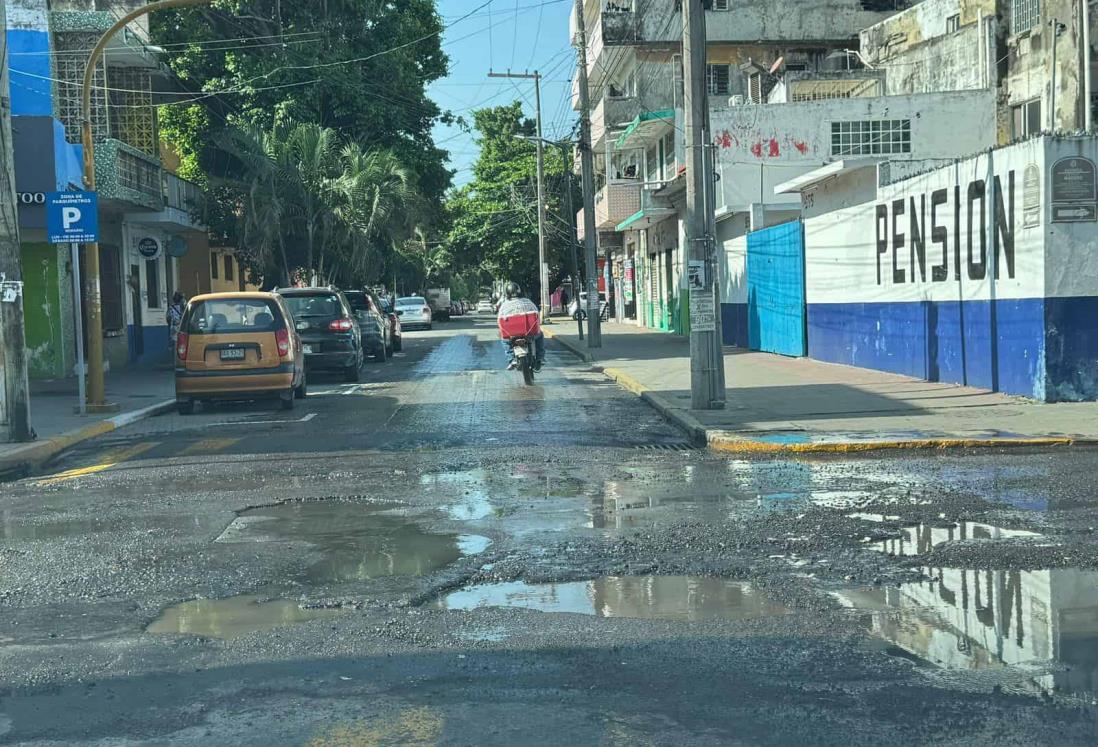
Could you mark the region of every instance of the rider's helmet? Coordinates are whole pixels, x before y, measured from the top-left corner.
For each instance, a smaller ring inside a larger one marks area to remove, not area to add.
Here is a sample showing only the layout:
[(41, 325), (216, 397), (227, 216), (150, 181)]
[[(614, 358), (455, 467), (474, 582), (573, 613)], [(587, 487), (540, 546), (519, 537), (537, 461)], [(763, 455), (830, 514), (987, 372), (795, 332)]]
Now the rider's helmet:
[(521, 297), (521, 288), (515, 282), (508, 282), (505, 287), (505, 295), (507, 299), (513, 299)]

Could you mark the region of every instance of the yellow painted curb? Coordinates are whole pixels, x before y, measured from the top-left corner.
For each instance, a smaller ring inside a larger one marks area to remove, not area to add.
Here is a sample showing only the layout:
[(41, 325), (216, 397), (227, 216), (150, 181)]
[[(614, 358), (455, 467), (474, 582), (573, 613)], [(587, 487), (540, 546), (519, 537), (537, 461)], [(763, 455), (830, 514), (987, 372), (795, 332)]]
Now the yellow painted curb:
[(723, 453), (761, 454), (796, 453), (854, 453), (887, 450), (937, 450), (971, 448), (1024, 447), (1061, 446), (1092, 443), (1091, 439), (1077, 439), (1065, 437), (1031, 438), (933, 438), (884, 441), (845, 441), (785, 444), (745, 439), (717, 438), (709, 439), (708, 448)]
[(617, 369), (611, 368), (604, 368), (603, 373), (616, 381), (621, 386), (631, 392), (638, 395), (642, 395), (651, 390), (633, 377), (626, 373)]

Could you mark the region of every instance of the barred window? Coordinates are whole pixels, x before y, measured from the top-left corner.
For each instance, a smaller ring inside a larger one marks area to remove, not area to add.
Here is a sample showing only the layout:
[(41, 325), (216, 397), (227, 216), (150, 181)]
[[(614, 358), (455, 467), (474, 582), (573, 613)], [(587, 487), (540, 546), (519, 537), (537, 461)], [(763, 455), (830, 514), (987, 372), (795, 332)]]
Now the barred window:
[(852, 156), (906, 154), (911, 152), (911, 120), (896, 120), (844, 121), (831, 123), (832, 156)]
[(729, 95), (730, 89), (730, 67), (726, 64), (711, 64), (706, 67), (707, 77), (707, 85), (709, 94), (714, 95), (725, 96)]
[(1040, 0), (1011, 0), (1011, 33), (1017, 34), (1031, 29), (1039, 25), (1041, 15)]

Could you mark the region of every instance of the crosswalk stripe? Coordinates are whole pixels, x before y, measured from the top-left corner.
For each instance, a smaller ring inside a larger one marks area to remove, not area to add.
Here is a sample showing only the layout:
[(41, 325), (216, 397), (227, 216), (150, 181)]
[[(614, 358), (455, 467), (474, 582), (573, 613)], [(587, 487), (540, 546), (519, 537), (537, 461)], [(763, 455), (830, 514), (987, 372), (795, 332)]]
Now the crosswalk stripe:
[(105, 452), (102, 456), (100, 463), (86, 467), (68, 470), (38, 481), (36, 485), (41, 486), (51, 485), (84, 476), (104, 471), (118, 464), (135, 457), (158, 446), (162, 442), (142, 442), (129, 447), (116, 449)]
[(243, 439), (237, 437), (235, 438), (214, 438), (204, 439), (196, 442), (182, 451), (180, 455), (184, 456), (201, 455), (226, 450)]

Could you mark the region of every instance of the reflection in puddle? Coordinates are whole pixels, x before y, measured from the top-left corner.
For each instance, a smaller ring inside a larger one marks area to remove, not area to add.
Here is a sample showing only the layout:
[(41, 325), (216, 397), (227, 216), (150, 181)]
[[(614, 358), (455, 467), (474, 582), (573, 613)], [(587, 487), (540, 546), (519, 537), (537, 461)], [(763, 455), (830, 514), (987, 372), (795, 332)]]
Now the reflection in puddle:
[[(978, 522), (960, 522), (955, 524), (943, 525), (920, 524), (900, 528), (900, 536), (867, 543), (867, 548), (896, 556), (916, 556), (925, 554), (944, 543), (956, 541), (973, 541), (1006, 540), (1041, 537), (1037, 532), (1006, 529)], [(849, 515), (853, 518), (879, 522), (899, 518), (880, 515), (859, 513)]]
[(316, 619), (340, 615), (344, 611), (337, 609), (304, 609), (296, 602), (285, 599), (266, 600), (258, 595), (244, 595), (223, 599), (200, 599), (181, 603), (168, 608), (146, 628), (149, 633), (170, 634), (189, 634), (229, 639), (255, 632), (263, 631)]
[[(249, 531), (272, 534), (283, 540), (301, 540), (316, 546), (325, 554), (324, 559), (310, 567), (304, 577), (308, 582), (321, 584), (348, 581), (360, 581), (389, 576), (419, 576), (433, 572), (465, 556), (482, 552), (491, 543), (488, 539), (473, 535), (437, 534), (428, 532), (409, 518), (382, 512), (392, 507), (327, 501), (286, 504), (249, 511), (244, 518), (251, 519), (236, 537), (245, 542)], [(274, 520), (256, 522), (255, 517), (266, 517)]]
[(773, 602), (747, 584), (714, 578), (659, 576), (607, 577), (590, 581), (544, 584), (513, 582), (478, 585), (452, 592), (436, 602), (439, 609), (470, 610), (482, 607), (507, 607), (611, 617), (682, 620), (695, 620), (715, 618), (741, 620), (788, 613), (787, 608)]
[(1032, 690), (1048, 692), (1098, 693), (1098, 572), (1069, 569), (1026, 571), (926, 569), (932, 580), (906, 584), (897, 588), (843, 591), (837, 597), (851, 607), (871, 611), (872, 632), (927, 661), (943, 668), (973, 670), (1009, 667), (1021, 671), (1041, 670), (1027, 679)]

